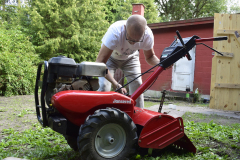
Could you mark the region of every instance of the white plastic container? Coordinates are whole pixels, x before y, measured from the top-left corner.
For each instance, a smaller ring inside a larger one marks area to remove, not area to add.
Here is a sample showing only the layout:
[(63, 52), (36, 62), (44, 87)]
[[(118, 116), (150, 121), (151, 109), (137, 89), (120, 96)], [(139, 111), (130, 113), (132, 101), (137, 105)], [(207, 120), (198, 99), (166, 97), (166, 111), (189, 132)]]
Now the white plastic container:
[(168, 108), (171, 109), (176, 110), (176, 105), (170, 104), (169, 103)]

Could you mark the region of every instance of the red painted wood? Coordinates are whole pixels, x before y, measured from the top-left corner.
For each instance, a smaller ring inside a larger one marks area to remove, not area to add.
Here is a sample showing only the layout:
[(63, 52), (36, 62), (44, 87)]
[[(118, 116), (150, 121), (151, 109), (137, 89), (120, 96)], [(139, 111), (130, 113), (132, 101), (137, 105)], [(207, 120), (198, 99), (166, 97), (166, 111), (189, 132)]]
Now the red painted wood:
[[(172, 27), (165, 25), (168, 27), (166, 28), (152, 29), (154, 36), (154, 51), (158, 58), (161, 54), (164, 48), (169, 46), (173, 41), (176, 34), (176, 29), (180, 32), (182, 37), (190, 37), (194, 35), (204, 38), (213, 37), (213, 21), (206, 21), (205, 24), (202, 21), (201, 24), (195, 25), (187, 25), (176, 27)], [(194, 81), (194, 90), (198, 88), (201, 94), (205, 94), (210, 95), (211, 70), (213, 54), (212, 56), (213, 51), (206, 47), (202, 45), (197, 45), (196, 50), (195, 66)], [(153, 85), (150, 89), (151, 90), (161, 91), (162, 89), (171, 90), (172, 78), (172, 69), (168, 69), (161, 74)], [(151, 66), (146, 63), (143, 51), (140, 51), (140, 55), (141, 69), (143, 73), (151, 67)], [(142, 78), (144, 82), (150, 74), (145, 74)], [(212, 47), (214, 42), (205, 42), (208, 46)], [(148, 25), (151, 27), (152, 24)]]

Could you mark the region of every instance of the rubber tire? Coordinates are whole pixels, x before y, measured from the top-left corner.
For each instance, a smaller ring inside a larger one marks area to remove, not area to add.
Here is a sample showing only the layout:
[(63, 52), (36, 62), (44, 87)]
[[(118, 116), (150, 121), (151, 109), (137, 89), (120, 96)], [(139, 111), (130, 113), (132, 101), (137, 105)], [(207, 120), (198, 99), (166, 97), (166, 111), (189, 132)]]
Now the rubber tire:
[[(98, 110), (92, 115), (87, 117), (84, 124), (80, 127), (78, 139), (78, 146), (80, 153), (80, 155), (81, 159), (86, 160), (121, 160), (128, 159), (132, 154), (133, 156), (136, 152), (137, 142), (138, 138), (137, 133), (137, 128), (133, 121), (132, 120), (126, 113), (114, 108), (109, 108), (105, 109), (102, 109)], [(101, 128), (105, 125), (107, 124), (111, 124), (114, 123), (120, 125), (123, 129), (126, 135), (126, 142), (124, 147), (123, 150), (114, 157), (110, 158), (108, 158), (100, 156), (95, 148), (95, 139), (96, 135)]]
[(74, 151), (78, 151), (77, 138), (78, 137), (75, 137), (64, 135), (65, 139), (66, 139), (68, 144)]

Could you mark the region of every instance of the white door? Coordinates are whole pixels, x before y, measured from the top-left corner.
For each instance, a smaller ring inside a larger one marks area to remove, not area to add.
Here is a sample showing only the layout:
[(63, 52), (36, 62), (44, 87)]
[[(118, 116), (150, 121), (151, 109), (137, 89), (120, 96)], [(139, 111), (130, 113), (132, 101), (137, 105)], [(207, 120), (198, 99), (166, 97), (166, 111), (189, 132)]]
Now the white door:
[(189, 87), (191, 92), (192, 91), (193, 91), (194, 74), (195, 64), (195, 53), (196, 47), (192, 48), (193, 49), (189, 51), (190, 56), (191, 54), (192, 59), (191, 61), (187, 61), (189, 60), (185, 57), (182, 58), (175, 63), (172, 70), (172, 90), (181, 91), (186, 91), (186, 88)]

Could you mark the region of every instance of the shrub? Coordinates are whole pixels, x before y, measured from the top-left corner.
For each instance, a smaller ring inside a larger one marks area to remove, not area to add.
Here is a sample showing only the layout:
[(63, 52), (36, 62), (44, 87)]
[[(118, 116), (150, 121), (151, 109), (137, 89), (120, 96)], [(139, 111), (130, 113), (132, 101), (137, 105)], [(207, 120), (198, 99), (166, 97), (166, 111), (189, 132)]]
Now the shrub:
[(37, 0), (33, 1), (30, 13), (31, 23), (31, 29), (33, 37), (32, 41), (36, 48), (36, 52), (44, 59), (48, 59), (55, 56), (62, 55), (75, 59), (76, 62), (87, 61), (95, 61), (98, 53), (101, 46), (101, 39), (103, 35), (106, 31), (108, 27), (108, 23), (105, 19), (105, 15), (102, 10), (103, 6), (103, 2), (98, 0), (53, 0), (49, 1), (45, 0)]
[(7, 21), (0, 26), (0, 95), (4, 96), (19, 95), (29, 94), (33, 92), (34, 88), (36, 71), (37, 69), (36, 64), (39, 59), (35, 52), (35, 51), (31, 42), (29, 42), (29, 38), (21, 31), (19, 29), (19, 25), (14, 28), (8, 29), (5, 28)]

